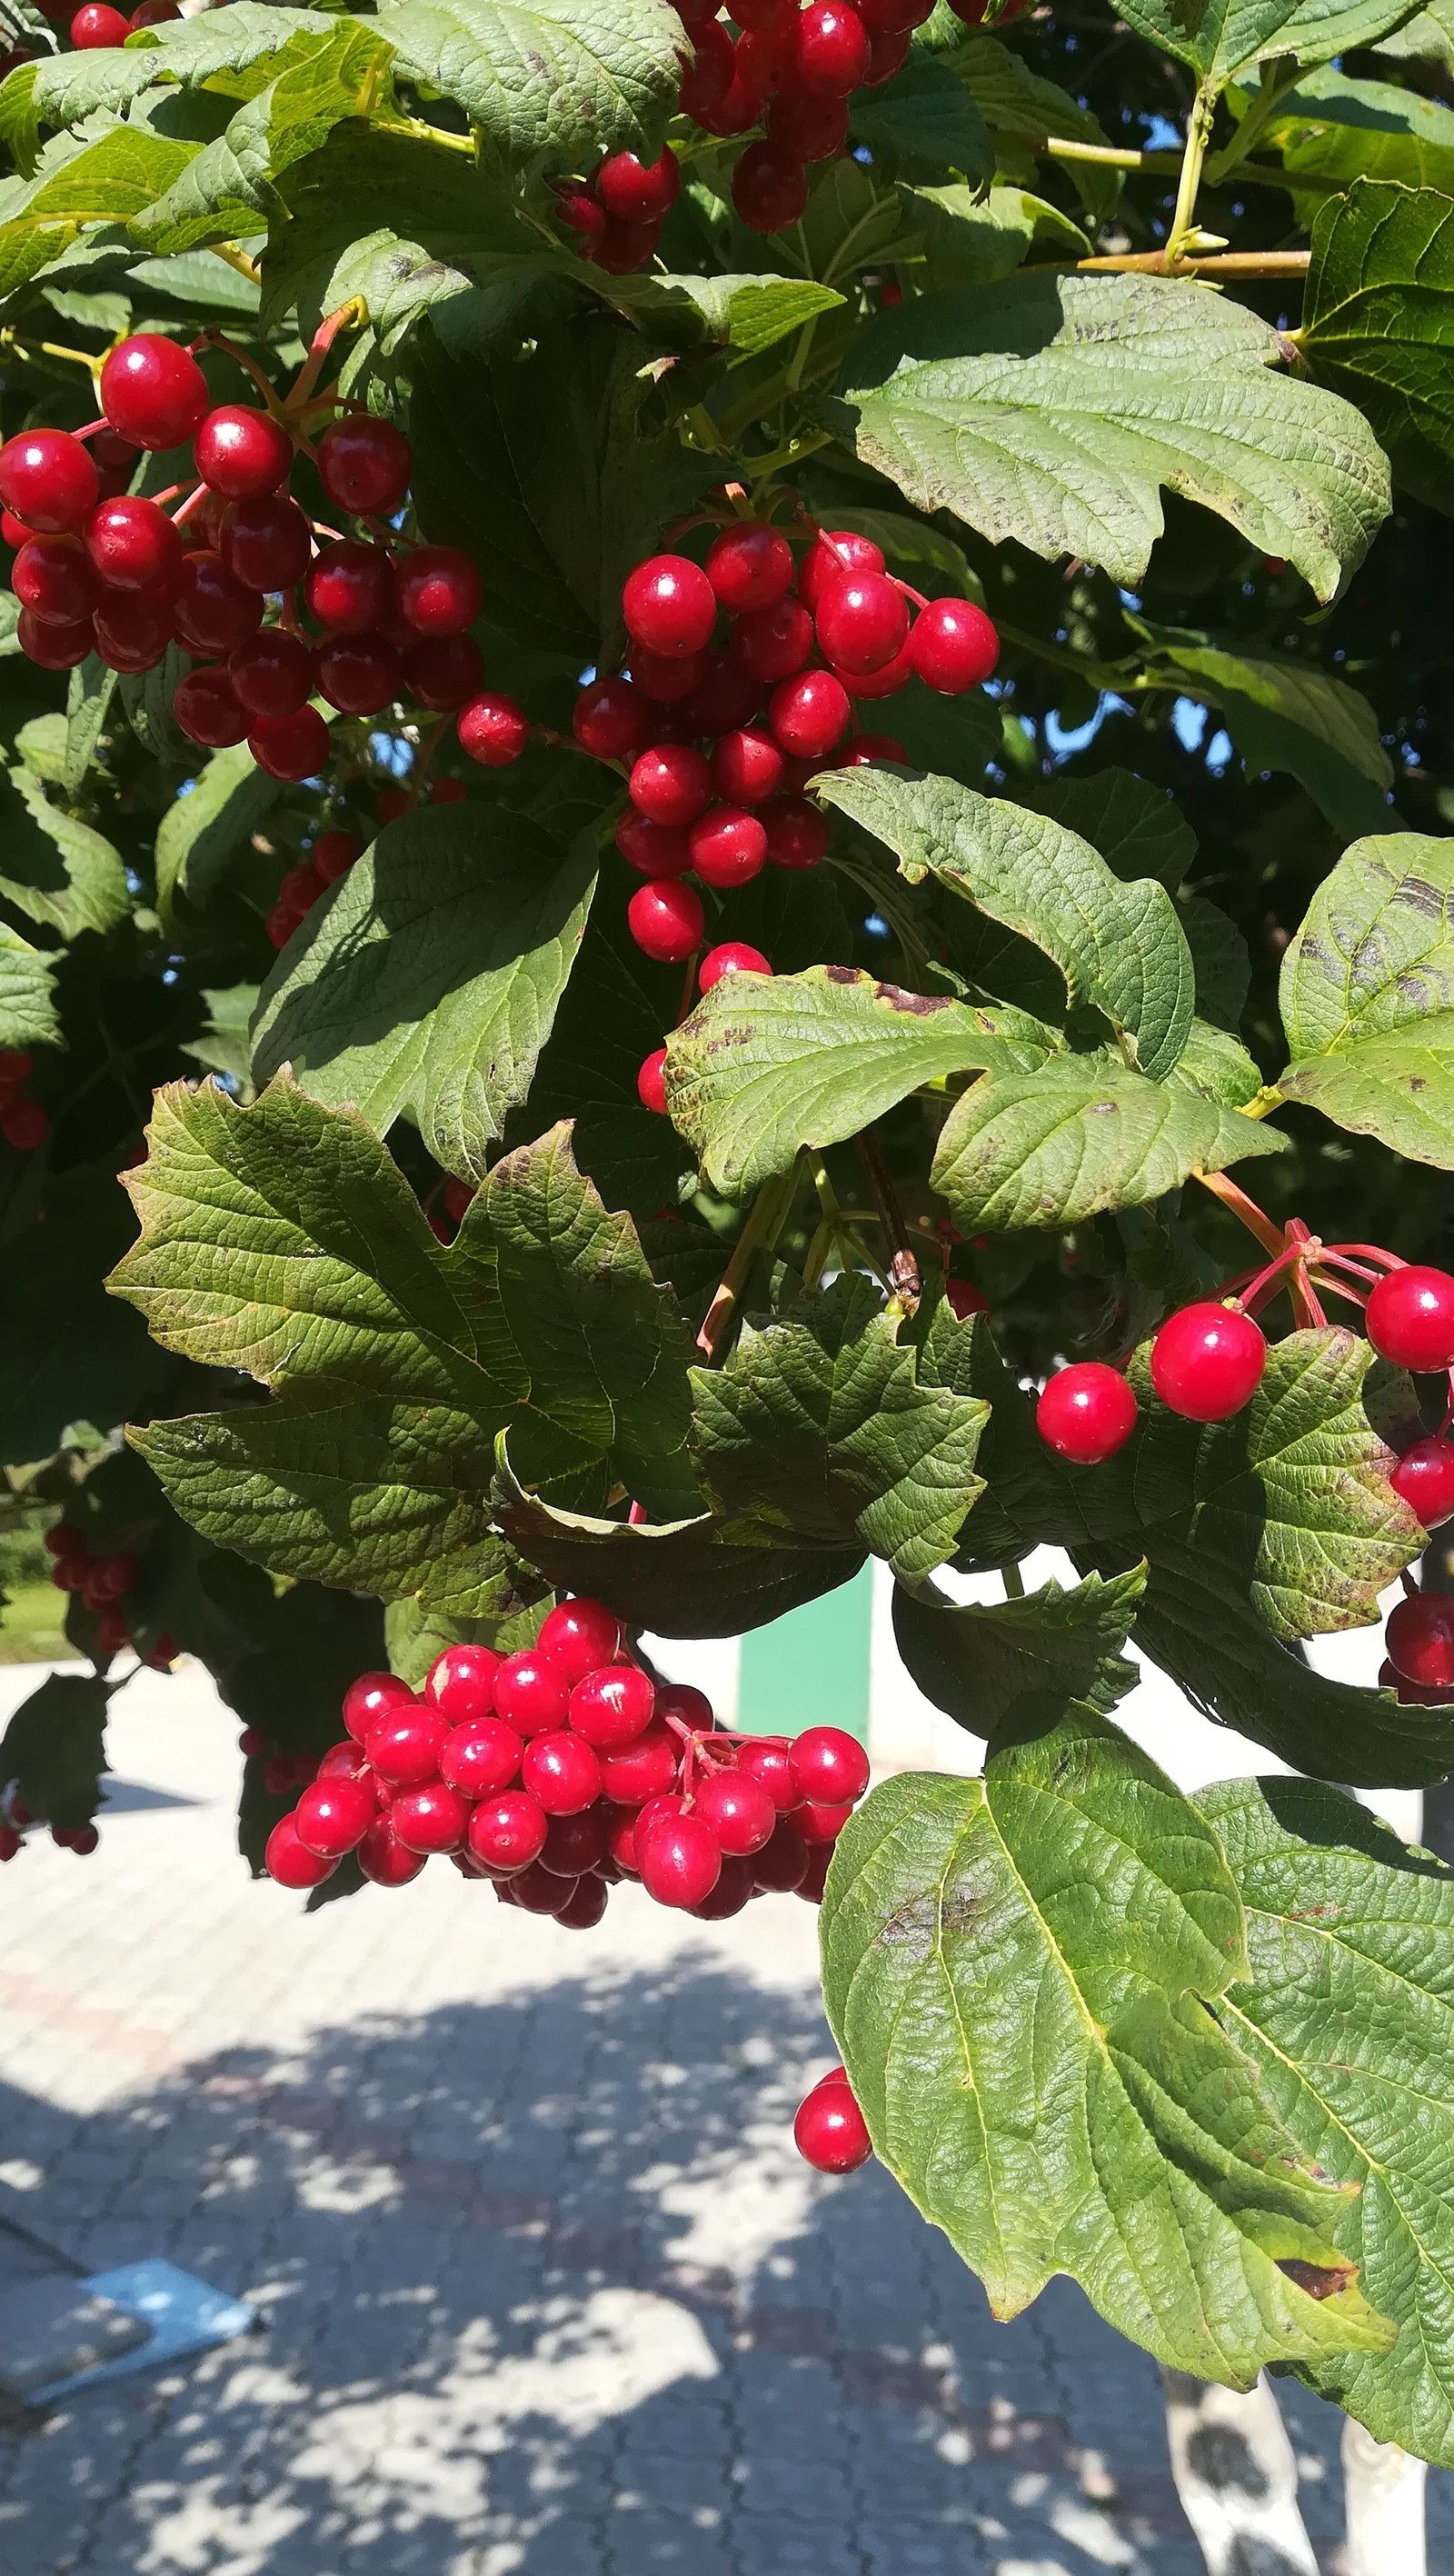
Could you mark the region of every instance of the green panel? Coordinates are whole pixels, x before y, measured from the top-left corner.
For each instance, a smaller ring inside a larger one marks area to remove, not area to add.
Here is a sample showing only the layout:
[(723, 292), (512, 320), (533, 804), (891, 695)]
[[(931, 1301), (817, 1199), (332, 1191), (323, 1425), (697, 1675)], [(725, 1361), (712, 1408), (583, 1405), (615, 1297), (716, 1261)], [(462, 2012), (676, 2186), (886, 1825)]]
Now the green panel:
[(748, 1733), (795, 1734), (812, 1724), (834, 1724), (866, 1743), (868, 1734), (872, 1597), (872, 1562), (851, 1582), (743, 1636), (740, 1652), (738, 1727)]

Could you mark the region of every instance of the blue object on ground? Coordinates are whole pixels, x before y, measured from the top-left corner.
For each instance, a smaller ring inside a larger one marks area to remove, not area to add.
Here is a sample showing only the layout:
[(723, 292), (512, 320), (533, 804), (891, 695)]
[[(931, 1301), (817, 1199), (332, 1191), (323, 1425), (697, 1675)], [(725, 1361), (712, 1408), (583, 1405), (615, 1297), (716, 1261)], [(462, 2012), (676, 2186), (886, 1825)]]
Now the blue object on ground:
[(128, 2352), (30, 2393), (27, 2403), (41, 2406), (86, 2388), (193, 2354), (247, 2332), (256, 2321), (256, 2308), (213, 2289), (165, 2260), (153, 2257), (85, 2278), (76, 2287), (108, 2299), (143, 2319), (152, 2330), (149, 2339)]

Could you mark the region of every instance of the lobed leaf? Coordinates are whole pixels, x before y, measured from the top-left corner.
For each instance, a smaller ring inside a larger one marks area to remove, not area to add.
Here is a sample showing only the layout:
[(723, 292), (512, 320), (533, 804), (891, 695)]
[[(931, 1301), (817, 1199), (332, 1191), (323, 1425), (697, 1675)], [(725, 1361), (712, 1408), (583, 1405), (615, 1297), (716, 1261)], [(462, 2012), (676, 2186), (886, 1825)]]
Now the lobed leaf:
[(1357, 842), (1323, 881), (1284, 957), (1279, 988), (1292, 1062), (1277, 1084), (1282, 1097), (1311, 1105), (1345, 1128), (1375, 1136), (1393, 1151), (1451, 1170), (1454, 1163), (1454, 842), (1397, 833)]
[(1309, 66), (1325, 62), (1352, 48), (1373, 46), (1381, 36), (1414, 14), (1419, 0), (1414, 0), (1347, 0), (1133, 0), (1125, 15), (1136, 30), (1194, 68), (1201, 80), (1218, 90), (1239, 71), (1256, 63), (1291, 57)]
[(688, 48), (680, 20), (665, 0), (550, 0), (550, 6), (525, 7), (512, 0), (409, 0), (409, 6), (383, 6), (373, 24), (394, 51), (396, 75), (420, 83), (463, 108), (504, 163), (529, 166), (552, 159), (567, 170), (590, 166), (600, 154), (628, 148), (650, 162), (658, 157)]
[(574, 1513), (526, 1494), (511, 1473), (506, 1443), (497, 1518), (509, 1543), (558, 1591), (584, 1592), (600, 1598), (632, 1625), (666, 1636), (734, 1636), (769, 1622), (853, 1579), (866, 1560), (863, 1547), (844, 1543), (809, 1546), (765, 1530), (760, 1521), (740, 1522), (709, 1514), (661, 1524), (633, 1524)]
[(1144, 1565), (1104, 1581), (1094, 1573), (1068, 1591), (1053, 1579), (1025, 1597), (955, 1605), (934, 1591), (895, 1590), (893, 1606), (894, 1633), (901, 1657), (918, 1690), (960, 1725), (986, 1740), (995, 1737), (1027, 1695), (1063, 1716), (1076, 1701), (1105, 1716), (1136, 1684), (1138, 1670), (1120, 1653), (1139, 1608), (1146, 1581)]

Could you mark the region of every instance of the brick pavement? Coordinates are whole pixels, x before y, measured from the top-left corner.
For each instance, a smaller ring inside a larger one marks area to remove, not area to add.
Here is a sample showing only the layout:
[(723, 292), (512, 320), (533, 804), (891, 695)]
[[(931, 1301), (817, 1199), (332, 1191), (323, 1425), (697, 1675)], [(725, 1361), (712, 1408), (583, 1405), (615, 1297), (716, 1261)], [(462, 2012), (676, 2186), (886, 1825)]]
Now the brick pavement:
[[(367, 1894), (303, 1920), (297, 1899), (248, 1882), (233, 1854), (234, 1731), (197, 1678), (141, 1677), (115, 1711), (118, 1771), (177, 1800), (118, 1812), (92, 1862), (37, 1845), (0, 1875), (0, 2203), (93, 2268), (160, 2253), (260, 2305), (262, 2330), (198, 2363), (98, 2390), (0, 2440), (0, 2570), (9, 2576), (748, 2576), (1202, 2576), (1166, 2475), (1157, 2373), (1059, 2282), (1013, 2327), (994, 2326), (977, 2285), (877, 2168), (839, 2184), (814, 2179), (790, 2146), (792, 2108), (829, 2053), (814, 1981), (814, 1915), (795, 1900), (769, 1900), (722, 1928), (675, 1921), (624, 1889), (590, 1937), (512, 1913), (436, 1865), (411, 1891)], [(1337, 2527), (1336, 2417), (1301, 2393), (1288, 2403), (1306, 2472), (1305, 2509), (1331, 2572)], [(1434, 2480), (1435, 2568), (1454, 2567), (1453, 2480)], [(1, 1710), (25, 1685), (0, 1673)]]

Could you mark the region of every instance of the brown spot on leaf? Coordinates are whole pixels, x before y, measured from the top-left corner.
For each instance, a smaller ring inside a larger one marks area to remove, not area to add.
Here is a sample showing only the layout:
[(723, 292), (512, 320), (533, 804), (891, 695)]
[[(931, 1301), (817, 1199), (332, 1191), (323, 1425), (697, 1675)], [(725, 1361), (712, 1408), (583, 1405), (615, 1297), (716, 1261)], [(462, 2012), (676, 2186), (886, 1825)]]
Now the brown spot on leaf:
[(875, 986), (875, 998), (887, 1004), (889, 1008), (906, 1015), (921, 1017), (936, 1015), (954, 1006), (951, 998), (946, 996), (931, 997), (912, 993), (891, 984), (881, 983)]
[(1442, 918), (1444, 907), (1444, 897), (1441, 891), (1424, 880), (1411, 876), (1402, 881), (1398, 890), (1399, 903), (1427, 917), (1437, 919)]
[(926, 1958), (932, 1946), (938, 1917), (938, 1904), (932, 1892), (925, 1891), (911, 1898), (894, 1913), (887, 1917), (874, 1936), (877, 1944), (890, 1947), (911, 1946)]
[(1355, 2279), (1357, 2267), (1351, 2263), (1320, 2265), (1297, 2258), (1283, 2258), (1278, 2261), (1277, 2268), (1308, 2296), (1319, 2302), (1341, 2293)]
[(859, 980), (859, 970), (852, 967), (838, 964), (827, 964), (823, 970), (828, 981), (840, 984), (853, 984)]

